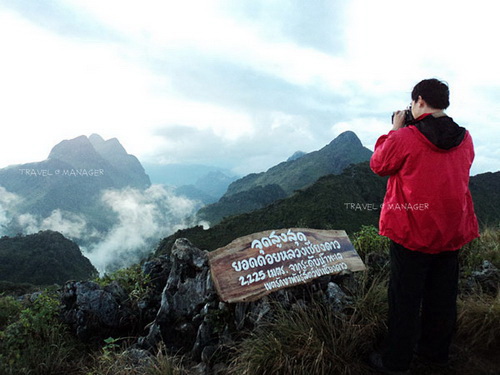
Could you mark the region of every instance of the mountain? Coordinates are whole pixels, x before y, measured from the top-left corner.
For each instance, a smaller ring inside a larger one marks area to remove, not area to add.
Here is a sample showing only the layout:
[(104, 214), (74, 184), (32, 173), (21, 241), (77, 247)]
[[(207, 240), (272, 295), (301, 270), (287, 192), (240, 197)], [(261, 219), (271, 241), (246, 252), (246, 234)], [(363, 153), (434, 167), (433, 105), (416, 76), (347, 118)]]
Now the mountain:
[(16, 283), (29, 283), (37, 285), (63, 284), (69, 280), (85, 280), (97, 275), (97, 271), (87, 258), (83, 256), (78, 245), (66, 238), (61, 233), (50, 231), (43, 231), (33, 235), (0, 238), (0, 280)]
[[(105, 141), (96, 133), (89, 137), (81, 136), (69, 140), (65, 140), (53, 147), (46, 160), (37, 162), (11, 166), (0, 170), (0, 186), (21, 198), (16, 210), (21, 214), (27, 213), (44, 217), (51, 215), (55, 210), (60, 210), (78, 215), (83, 215), (92, 219), (95, 228), (99, 230), (105, 230), (113, 219), (107, 211), (102, 209), (100, 195), (104, 189), (121, 189), (127, 187), (142, 189), (149, 187), (151, 183), (142, 166), (135, 156), (129, 155), (116, 138)], [(23, 230), (22, 225), (18, 228), (13, 229), (15, 233)]]
[(469, 185), (473, 199), (475, 211), (478, 218), (479, 222), (482, 227), (492, 226), (497, 227), (500, 225), (500, 171), (494, 173), (490, 172), (476, 175), (471, 177)]
[[(177, 231), (176, 233), (162, 240), (156, 252), (159, 255), (170, 249), (176, 238), (187, 238), (196, 246), (202, 249), (212, 250), (221, 247), (242, 236), (266, 230), (296, 227), (306, 227), (320, 229), (344, 229), (350, 235), (365, 225), (378, 226), (380, 209), (386, 189), (387, 178), (378, 176), (371, 171), (368, 161), (347, 167), (340, 175), (329, 175), (321, 178), (311, 186), (287, 198), (255, 211), (227, 218), (207, 230), (199, 226)], [(475, 206), (475, 210), (480, 224), (497, 226), (500, 222), (500, 172), (479, 174), (470, 178), (470, 187)]]
[(294, 154), (287, 159), (287, 162), (293, 161), (298, 159), (307, 154), (306, 152), (300, 151), (296, 151)]
[(82, 136), (69, 140), (65, 140), (61, 142), (53, 148), (48, 157), (49, 160), (58, 160), (62, 162), (70, 164), (75, 170), (84, 169), (95, 170), (102, 175), (109, 177), (112, 188), (120, 188), (128, 186), (142, 189), (151, 185), (151, 182), (139, 161), (135, 156), (129, 155), (117, 139), (113, 138), (106, 141), (100, 136), (94, 133), (90, 137)]
[(234, 181), (237, 177), (231, 177), (220, 170), (213, 170), (198, 178), (194, 184), (184, 185), (180, 186), (175, 189), (176, 194), (184, 196), (192, 200), (200, 201), (203, 206), (209, 204), (216, 202), (223, 196), (230, 183)]
[[(201, 219), (216, 225), (224, 217), (243, 213), (264, 207), (270, 203), (269, 198), (273, 196), (278, 200), (292, 194), (297, 190), (303, 189), (309, 186), (325, 175), (341, 173), (348, 165), (369, 160), (373, 152), (362, 146), (358, 137), (351, 131), (346, 131), (320, 150), (309, 153), (297, 152), (285, 162), (279, 164), (262, 173), (248, 175), (230, 184), (226, 193), (218, 202), (201, 208), (196, 215)], [(285, 194), (276, 194), (276, 188), (266, 189), (267, 186), (279, 187)], [(263, 199), (263, 189), (267, 191), (267, 196)]]
[(205, 206), (200, 209), (197, 214), (197, 217), (202, 220), (206, 220), (213, 224), (220, 222), (223, 218), (244, 213), (253, 211), (269, 205), (274, 202), (287, 196), (283, 189), (278, 185), (274, 184), (270, 184), (265, 186), (255, 186), (248, 190), (239, 192), (229, 196), (224, 196), (216, 203)]
[(264, 186), (270, 184), (277, 184), (289, 195), (295, 191), (309, 186), (321, 177), (330, 174), (339, 174), (349, 165), (369, 160), (372, 154), (370, 150), (364, 147), (354, 132), (350, 131), (346, 131), (320, 150), (312, 152), (295, 159), (281, 163), (269, 169), (268, 171), (256, 174), (251, 174), (234, 182), (229, 186), (225, 196), (228, 196), (242, 191), (249, 190), (253, 187), (258, 186)]
[(227, 189), (230, 184), (237, 178), (232, 175), (229, 175), (220, 170), (214, 170), (198, 178), (193, 186), (209, 195), (217, 198), (218, 199), (223, 196)]
[(89, 141), (99, 155), (107, 161), (114, 168), (114, 173), (115, 185), (120, 186), (130, 186), (138, 188), (146, 188), (150, 186), (151, 182), (143, 167), (137, 158), (133, 155), (128, 154), (125, 149), (120, 143), (117, 138), (112, 138), (106, 141), (97, 134), (93, 134), (89, 137)]
[(213, 203), (219, 200), (225, 193), (230, 183), (238, 178), (229, 170), (217, 167), (197, 164), (159, 164), (145, 163), (144, 166), (153, 183), (174, 187), (176, 194), (184, 196), (192, 200), (199, 201), (204, 205)]
[(182, 164), (178, 163), (166, 164), (154, 164), (150, 162), (145, 162), (143, 165), (151, 179), (152, 183), (178, 187), (186, 185), (196, 185), (199, 180), (214, 172), (216, 173), (220, 173), (233, 180), (236, 178), (232, 172), (226, 169), (217, 167), (199, 164)]
[(184, 185), (174, 189), (174, 192), (176, 195), (185, 197), (193, 201), (198, 201), (198, 209), (206, 205), (211, 204), (217, 201), (220, 197), (218, 198), (214, 196), (210, 195), (203, 191), (195, 187), (195, 185)]

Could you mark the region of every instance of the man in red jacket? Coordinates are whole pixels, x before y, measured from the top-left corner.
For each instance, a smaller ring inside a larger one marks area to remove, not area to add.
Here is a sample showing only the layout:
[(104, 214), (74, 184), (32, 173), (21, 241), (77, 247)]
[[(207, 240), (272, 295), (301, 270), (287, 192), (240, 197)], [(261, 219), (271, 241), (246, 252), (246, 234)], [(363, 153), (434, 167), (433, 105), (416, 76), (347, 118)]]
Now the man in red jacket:
[(385, 373), (405, 373), (409, 368), (414, 352), (420, 358), (436, 364), (446, 365), (448, 361), (450, 345), (456, 321), (456, 300), (458, 289), (458, 249), (478, 236), (478, 226), (468, 185), (470, 169), (475, 154), (470, 133), (442, 111), (449, 106), (449, 90), (446, 84), (436, 79), (428, 79), (420, 82), (413, 88), (411, 110), (413, 121), (407, 121), (405, 110), (394, 112), (392, 130), (378, 139), (370, 163), (371, 169), (380, 176), (389, 176), (379, 224), (380, 234), (390, 238), (391, 273), (388, 293), (389, 299), (388, 336), (387, 349), (381, 354), (373, 352), (369, 359), (373, 368)]

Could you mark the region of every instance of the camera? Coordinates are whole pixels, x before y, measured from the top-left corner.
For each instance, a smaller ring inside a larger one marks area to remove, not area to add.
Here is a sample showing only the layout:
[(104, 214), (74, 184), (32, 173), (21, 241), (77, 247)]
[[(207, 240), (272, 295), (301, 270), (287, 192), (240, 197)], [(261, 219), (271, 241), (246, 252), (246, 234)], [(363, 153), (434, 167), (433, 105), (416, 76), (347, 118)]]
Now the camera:
[[(405, 112), (404, 119), (404, 125), (402, 126), (407, 126), (411, 124), (415, 120), (413, 116), (410, 108), (403, 111)], [(393, 123), (393, 121), (395, 113), (393, 111), (391, 118), (391, 123)]]

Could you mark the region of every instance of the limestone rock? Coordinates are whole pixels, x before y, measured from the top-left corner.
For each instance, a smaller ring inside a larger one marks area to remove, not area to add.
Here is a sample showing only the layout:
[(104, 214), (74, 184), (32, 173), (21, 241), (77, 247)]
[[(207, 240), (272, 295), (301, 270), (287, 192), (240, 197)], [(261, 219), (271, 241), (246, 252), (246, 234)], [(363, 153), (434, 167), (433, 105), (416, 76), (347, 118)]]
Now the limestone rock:
[[(205, 320), (208, 313), (208, 303), (217, 299), (209, 270), (207, 252), (196, 248), (187, 239), (177, 239), (170, 254), (171, 268), (162, 295), (160, 308), (154, 321), (150, 326), (148, 335), (139, 340), (139, 345), (145, 347), (154, 347), (161, 340), (166, 344), (168, 348), (176, 351), (189, 352), (199, 359), (205, 345), (210, 341), (211, 331)], [(213, 310), (217, 310), (217, 304), (213, 303)]]
[(111, 335), (118, 336), (120, 331), (125, 331), (133, 325), (135, 318), (133, 313), (127, 302), (128, 296), (121, 286), (114, 282), (107, 286), (103, 287), (92, 281), (86, 281), (84, 282), (68, 282), (63, 288), (61, 294), (63, 320), (73, 328), (76, 334), (81, 340), (86, 341), (94, 339), (107, 337)]

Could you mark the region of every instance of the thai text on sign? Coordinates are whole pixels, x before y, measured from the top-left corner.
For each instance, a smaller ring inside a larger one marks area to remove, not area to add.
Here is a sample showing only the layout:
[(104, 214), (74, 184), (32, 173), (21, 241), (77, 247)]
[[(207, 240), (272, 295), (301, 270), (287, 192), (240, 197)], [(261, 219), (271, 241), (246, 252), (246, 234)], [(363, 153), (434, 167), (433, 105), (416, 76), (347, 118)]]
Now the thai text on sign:
[(347, 270), (352, 271), (360, 271), (366, 269), (344, 230), (320, 230), (301, 228), (286, 229), (261, 232), (236, 239), (228, 245), (208, 253), (212, 277), (218, 293), (222, 300), (228, 302), (252, 301), (262, 297), (274, 291), (311, 281), (319, 276), (337, 274)]

